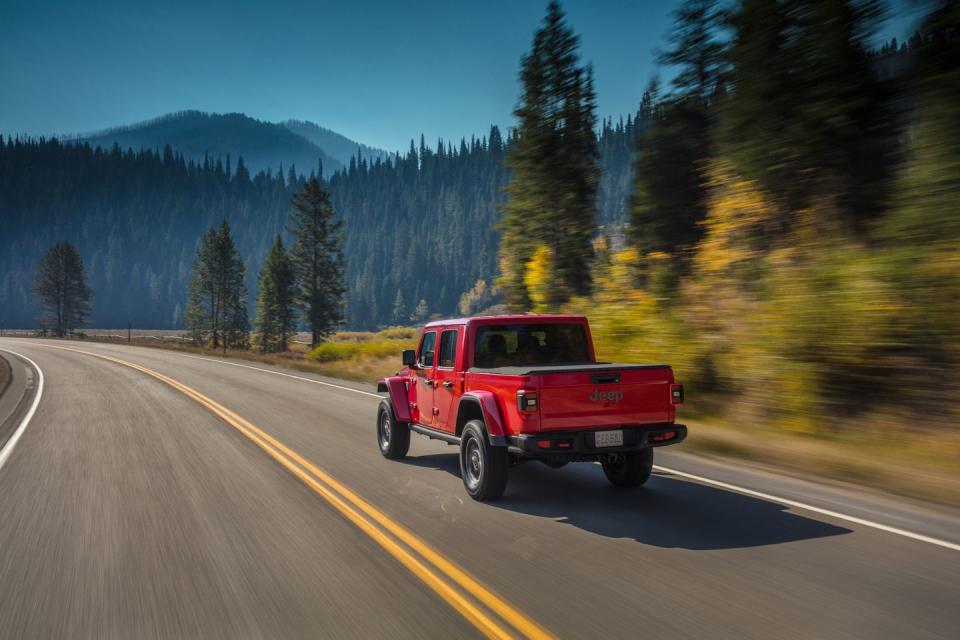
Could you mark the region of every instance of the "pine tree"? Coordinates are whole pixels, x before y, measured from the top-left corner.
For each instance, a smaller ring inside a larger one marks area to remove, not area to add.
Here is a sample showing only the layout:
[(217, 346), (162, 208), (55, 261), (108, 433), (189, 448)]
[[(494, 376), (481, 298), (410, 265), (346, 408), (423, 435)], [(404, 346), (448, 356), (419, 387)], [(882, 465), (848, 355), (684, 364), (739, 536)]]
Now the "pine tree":
[(500, 254), (501, 276), (499, 283), (511, 308), (517, 310), (530, 308), (531, 299), (523, 278), (527, 264), (542, 246), (548, 249), (550, 259), (546, 306), (554, 308), (574, 295), (587, 295), (590, 290), (589, 266), (592, 259), (592, 238), (595, 232), (596, 195), (598, 173), (595, 128), (595, 102), (591, 70), (578, 64), (578, 38), (568, 26), (558, 2), (550, 2), (542, 28), (535, 35), (532, 51), (522, 59), (521, 76), (524, 88), (520, 103), (514, 112), (519, 122), (514, 142), (508, 153), (508, 164), (513, 177), (507, 188), (508, 197), (500, 227), (503, 232)]
[(732, 39), (729, 50), (731, 92), (721, 108), (720, 128), (721, 153), (734, 161), (740, 174), (758, 181), (787, 215), (818, 203), (829, 203), (819, 211), (836, 210), (850, 218), (868, 207), (862, 198), (872, 186), (856, 183), (860, 163), (884, 163), (883, 152), (871, 158), (862, 158), (866, 138), (877, 136), (880, 98), (875, 66), (870, 64), (867, 53), (867, 41), (878, 18), (879, 3), (867, 0), (773, 2), (766, 0), (743, 0), (731, 14)]
[(960, 197), (960, 29), (960, 3), (955, 0), (937, 0), (920, 26), (919, 38), (924, 44), (916, 53), (912, 81), (914, 104), (906, 151), (896, 186), (892, 209), (881, 222), (879, 231), (889, 257), (889, 277), (904, 300), (910, 322), (901, 328), (907, 344), (933, 366), (937, 378), (942, 378), (941, 368), (948, 363), (960, 363), (960, 258), (960, 217), (956, 208)]
[(90, 301), (94, 291), (87, 286), (82, 259), (74, 246), (68, 242), (62, 242), (51, 246), (37, 266), (34, 287), (38, 305), (42, 309), (41, 324), (45, 329), (51, 326), (58, 337), (62, 337), (84, 324), (91, 309)]
[(719, 8), (719, 0), (687, 0), (674, 13), (674, 26), (668, 38), (671, 47), (660, 54), (659, 59), (661, 63), (679, 67), (672, 84), (680, 96), (705, 103), (716, 93), (726, 70), (725, 47), (718, 32), (726, 19), (725, 13)]
[(213, 348), (245, 348), (248, 343), (248, 320), (246, 306), (245, 267), (237, 252), (227, 221), (223, 220), (219, 228), (210, 227), (204, 235), (195, 260), (189, 286), (188, 303), (185, 319), (188, 330), (196, 343), (201, 344), (209, 342)]
[(402, 291), (398, 288), (394, 301), (391, 315), (391, 319), (394, 324), (398, 324), (402, 323), (405, 317), (405, 304)]
[(710, 147), (708, 125), (702, 109), (693, 102), (666, 100), (656, 107), (646, 132), (638, 138), (633, 186), (630, 202), (630, 219), (629, 236), (632, 244), (643, 253), (658, 251), (676, 255), (693, 247), (702, 235), (700, 223), (706, 215), (707, 197), (704, 175)]
[(277, 235), (260, 272), (259, 285), (259, 293), (257, 298), (255, 327), (259, 337), (261, 352), (281, 352), (287, 350), (288, 340), (295, 330), (295, 301), (296, 285), (292, 262), (282, 243), (281, 237)]
[(702, 230), (701, 221), (706, 217), (707, 197), (704, 175), (707, 163), (713, 152), (712, 138), (714, 102), (722, 83), (725, 69), (724, 48), (719, 34), (724, 18), (716, 0), (689, 0), (674, 12), (674, 24), (668, 39), (671, 47), (660, 55), (660, 62), (680, 67), (672, 83), (673, 93), (659, 100), (656, 82), (645, 92), (640, 113), (645, 118), (646, 128), (637, 138), (637, 145), (633, 188), (630, 200), (630, 242), (643, 253), (662, 252), (681, 258), (701, 238)]
[(344, 299), (345, 287), (341, 229), (343, 224), (342, 220), (335, 220), (329, 194), (317, 178), (313, 177), (306, 182), (302, 191), (293, 197), (288, 230), (296, 239), (292, 248), (292, 257), (298, 284), (297, 301), (303, 313), (303, 318), (311, 332), (311, 346), (316, 345), (343, 323)]

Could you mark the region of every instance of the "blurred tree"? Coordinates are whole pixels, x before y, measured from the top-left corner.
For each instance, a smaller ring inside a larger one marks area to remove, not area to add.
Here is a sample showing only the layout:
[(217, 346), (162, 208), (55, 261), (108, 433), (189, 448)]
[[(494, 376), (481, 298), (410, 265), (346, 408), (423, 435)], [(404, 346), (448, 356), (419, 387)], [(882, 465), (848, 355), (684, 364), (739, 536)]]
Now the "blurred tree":
[(34, 287), (38, 305), (42, 312), (40, 323), (46, 329), (50, 326), (58, 337), (62, 337), (84, 324), (91, 308), (90, 301), (94, 291), (87, 286), (82, 259), (74, 246), (67, 241), (50, 246), (37, 266)]
[(507, 189), (508, 197), (500, 227), (503, 233), (500, 250), (502, 275), (499, 282), (510, 308), (517, 310), (529, 308), (531, 301), (524, 279), (524, 268), (539, 246), (546, 245), (552, 253), (552, 279), (548, 286), (546, 306), (553, 309), (573, 295), (587, 295), (590, 290), (589, 268), (592, 258), (592, 238), (595, 232), (596, 191), (598, 174), (595, 126), (595, 101), (591, 69), (578, 65), (578, 38), (568, 26), (558, 2), (550, 2), (542, 28), (535, 34), (532, 51), (522, 59), (521, 72), (523, 91), (520, 103), (514, 112), (519, 121), (514, 142), (508, 151), (507, 164), (513, 174)]
[(632, 244), (642, 252), (658, 251), (675, 255), (692, 248), (703, 234), (699, 222), (705, 217), (707, 196), (702, 172), (711, 146), (708, 122), (704, 108), (691, 101), (667, 100), (656, 106), (649, 128), (639, 139), (632, 195), (630, 201), (630, 219), (629, 236)]
[(306, 182), (302, 190), (292, 198), (293, 210), (290, 214), (288, 231), (296, 238), (291, 251), (298, 284), (298, 303), (303, 313), (303, 317), (311, 332), (311, 347), (315, 347), (320, 341), (343, 323), (345, 287), (341, 229), (344, 221), (334, 219), (334, 213), (329, 194), (317, 178), (313, 177)]
[(260, 273), (255, 325), (256, 330), (259, 335), (261, 352), (281, 352), (287, 350), (289, 337), (294, 333), (296, 323), (295, 304), (296, 282), (291, 259), (283, 245), (281, 237), (277, 235), (274, 243), (271, 247)]
[(905, 161), (901, 169), (891, 212), (879, 225), (879, 233), (888, 251), (890, 279), (909, 302), (910, 314), (902, 319), (902, 343), (938, 370), (948, 363), (956, 367), (960, 362), (960, 216), (960, 80), (960, 1), (942, 0), (934, 4), (917, 35), (916, 62), (911, 89), (915, 109), (911, 117)]
[(726, 70), (725, 49), (720, 33), (725, 17), (716, 0), (689, 0), (674, 12), (674, 25), (668, 39), (671, 47), (660, 53), (660, 62), (678, 67), (673, 83), (673, 92), (665, 99), (659, 100), (657, 83), (652, 83), (645, 93), (640, 110), (649, 114), (649, 125), (638, 139), (633, 190), (630, 205), (630, 238), (633, 245), (643, 252), (662, 252), (684, 259), (702, 235), (700, 223), (706, 215), (707, 194), (704, 176), (706, 164), (713, 153), (713, 131), (715, 104), (721, 93)]
[(531, 304), (530, 310), (536, 313), (544, 313), (550, 311), (550, 298), (554, 277), (555, 261), (553, 253), (547, 245), (540, 245), (526, 264), (524, 270), (524, 284), (530, 298)]
[[(721, 154), (734, 160), (740, 173), (759, 182), (762, 188), (770, 193), (785, 216), (816, 203), (821, 213), (819, 224), (851, 223), (876, 212), (871, 190), (877, 190), (878, 184), (864, 184), (863, 177), (883, 178), (864, 162), (883, 163), (883, 149), (868, 146), (869, 139), (877, 137), (877, 127), (883, 122), (882, 93), (875, 66), (870, 63), (866, 44), (881, 14), (878, 0), (839, 0), (831, 3), (812, 0), (742, 0), (729, 18), (733, 32), (730, 50), (730, 94), (723, 104), (720, 123)], [(865, 159), (867, 147), (875, 157)]]
[(721, 8), (719, 0), (688, 0), (673, 12), (674, 26), (668, 37), (670, 48), (660, 53), (659, 62), (678, 67), (672, 83), (678, 96), (705, 104), (720, 90), (727, 67), (725, 56), (725, 44), (722, 40), (720, 32), (727, 17)]

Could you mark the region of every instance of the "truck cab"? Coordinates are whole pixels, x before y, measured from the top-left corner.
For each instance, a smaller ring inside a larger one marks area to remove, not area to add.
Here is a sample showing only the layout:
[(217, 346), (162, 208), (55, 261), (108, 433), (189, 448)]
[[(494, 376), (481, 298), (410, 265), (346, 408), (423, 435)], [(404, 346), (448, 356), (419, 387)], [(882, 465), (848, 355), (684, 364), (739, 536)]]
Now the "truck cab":
[(462, 477), (468, 493), (477, 500), (497, 499), (505, 490), (508, 466), (536, 459), (556, 469), (576, 460), (600, 462), (608, 479), (619, 488), (641, 486), (651, 474), (653, 448), (682, 442), (687, 428), (675, 422), (677, 406), (683, 403), (683, 387), (675, 381), (671, 367), (660, 364), (625, 364), (597, 362), (588, 321), (581, 315), (505, 315), (446, 320), (429, 323), (421, 329), (417, 349), (403, 352), (403, 367), (396, 375), (380, 380), (377, 389), (385, 395), (377, 414), (378, 443), (384, 456), (393, 460), (407, 455), (410, 431), (459, 446)]

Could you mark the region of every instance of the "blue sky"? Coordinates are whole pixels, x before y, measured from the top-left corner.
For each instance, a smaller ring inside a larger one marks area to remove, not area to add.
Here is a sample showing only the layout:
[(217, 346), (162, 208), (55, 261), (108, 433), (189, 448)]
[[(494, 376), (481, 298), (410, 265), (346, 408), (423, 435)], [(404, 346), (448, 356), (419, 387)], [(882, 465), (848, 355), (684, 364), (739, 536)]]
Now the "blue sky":
[[(78, 133), (143, 120), (177, 110), (238, 111), (263, 120), (308, 119), (370, 145), (400, 150), (423, 131), (430, 141), (485, 133), (491, 123), (509, 126), (518, 91), (516, 78), (520, 57), (527, 49), (546, 7), (546, 0), (429, 1), (251, 2), (181, 2), (47, 1), (21, 2), (0, 0), (0, 12), (4, 17), (0, 49), (0, 132), (33, 134)], [(570, 22), (582, 39), (582, 57), (594, 65), (600, 116), (617, 116), (634, 111), (644, 88), (657, 69), (651, 51), (662, 44), (676, 0), (569, 0), (563, 3)], [(895, 25), (891, 32), (899, 36), (903, 25)]]

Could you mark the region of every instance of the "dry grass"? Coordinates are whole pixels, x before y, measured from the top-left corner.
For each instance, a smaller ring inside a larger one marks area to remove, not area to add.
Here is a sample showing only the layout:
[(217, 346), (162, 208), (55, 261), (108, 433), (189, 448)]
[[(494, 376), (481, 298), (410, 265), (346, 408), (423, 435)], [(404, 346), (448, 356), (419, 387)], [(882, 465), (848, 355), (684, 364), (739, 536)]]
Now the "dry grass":
[(902, 431), (860, 431), (824, 438), (760, 428), (736, 427), (716, 423), (685, 420), (691, 432), (683, 446), (694, 452), (746, 460), (817, 480), (848, 482), (903, 496), (954, 506), (960, 502), (960, 434), (928, 432), (906, 433)]
[[(406, 327), (391, 327), (378, 332), (338, 332), (312, 351), (303, 342), (291, 342), (288, 351), (277, 353), (261, 353), (255, 350), (214, 349), (195, 346), (184, 340), (182, 332), (172, 331), (134, 332), (129, 344), (185, 352), (214, 357), (226, 357), (292, 368), (301, 371), (366, 383), (373, 385), (378, 378), (394, 374), (401, 366), (401, 354), (404, 349), (414, 348), (418, 329)], [(128, 344), (125, 334), (112, 331), (87, 331), (84, 338), (89, 341)]]

